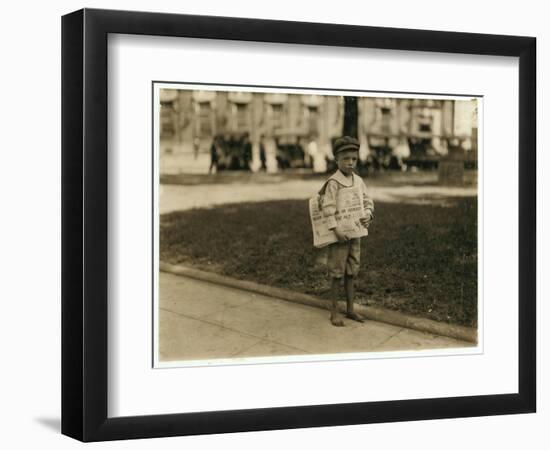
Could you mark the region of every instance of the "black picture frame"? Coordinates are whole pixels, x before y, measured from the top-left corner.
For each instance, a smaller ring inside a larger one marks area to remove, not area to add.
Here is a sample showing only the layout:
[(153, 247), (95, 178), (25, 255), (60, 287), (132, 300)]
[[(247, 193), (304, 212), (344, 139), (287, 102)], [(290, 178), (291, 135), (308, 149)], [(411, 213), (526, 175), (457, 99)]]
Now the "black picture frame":
[[(536, 40), (532, 37), (495, 35), (234, 18), (84, 9), (62, 17), (62, 433), (83, 441), (93, 441), (308, 427), (480, 416), (536, 412)], [(108, 242), (107, 213), (108, 184), (107, 179), (107, 37), (109, 33), (248, 41), (489, 55), (513, 56), (519, 58), (519, 289), (518, 293), (519, 369), (518, 393), (479, 396), (321, 405), (108, 418), (107, 295)]]

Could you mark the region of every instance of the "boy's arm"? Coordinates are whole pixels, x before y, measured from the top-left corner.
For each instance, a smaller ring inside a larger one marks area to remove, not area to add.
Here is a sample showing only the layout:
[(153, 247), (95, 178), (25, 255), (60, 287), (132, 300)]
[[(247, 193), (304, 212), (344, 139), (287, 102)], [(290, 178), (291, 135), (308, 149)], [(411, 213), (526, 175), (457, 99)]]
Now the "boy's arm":
[(338, 189), (336, 182), (332, 181), (332, 182), (329, 181), (326, 185), (324, 194), (321, 200), (321, 207), (323, 215), (327, 220), (328, 224), (328, 228), (332, 230), (336, 228), (337, 224), (336, 222), (335, 215), (337, 207), (336, 201)]
[(338, 189), (337, 182), (333, 181), (332, 182), (328, 182), (325, 189), (325, 193), (322, 198), (321, 205), (323, 216), (327, 218), (328, 226), (329, 230), (333, 230), (339, 242), (344, 242), (348, 240), (348, 238), (345, 233), (342, 232), (337, 225), (335, 215), (337, 208), (337, 202), (336, 204)]
[(369, 212), (370, 214), (370, 219), (374, 218), (374, 203), (372, 199), (369, 195), (368, 190), (366, 184), (362, 180), (363, 186), (362, 184), (363, 190), (362, 188), (363, 194), (363, 205), (364, 209), (368, 216)]

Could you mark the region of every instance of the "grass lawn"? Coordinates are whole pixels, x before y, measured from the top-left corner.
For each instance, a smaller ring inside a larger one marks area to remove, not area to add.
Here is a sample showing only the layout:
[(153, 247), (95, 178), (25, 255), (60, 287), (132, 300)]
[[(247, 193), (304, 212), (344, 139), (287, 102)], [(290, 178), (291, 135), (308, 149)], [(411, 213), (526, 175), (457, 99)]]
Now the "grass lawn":
[[(363, 239), (361, 269), (356, 282), (358, 302), (369, 305), (376, 305), (441, 321), (477, 327), (477, 198), (451, 198), (446, 206), (397, 204), (377, 202), (376, 207), (376, 218), (369, 230), (369, 237)], [(160, 222), (160, 260), (174, 264), (180, 263), (238, 278), (312, 294), (328, 299), (329, 280), (316, 264), (320, 251), (312, 248), (312, 235), (306, 201), (289, 200), (225, 205), (211, 209), (198, 209), (162, 215)]]

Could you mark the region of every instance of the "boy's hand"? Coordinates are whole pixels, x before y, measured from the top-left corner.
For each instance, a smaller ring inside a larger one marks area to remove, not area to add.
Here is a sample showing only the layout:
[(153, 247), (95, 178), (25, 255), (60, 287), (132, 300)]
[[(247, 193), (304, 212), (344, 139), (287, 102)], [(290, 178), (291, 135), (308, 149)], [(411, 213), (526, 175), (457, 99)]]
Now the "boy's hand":
[(337, 227), (333, 229), (339, 242), (346, 242), (348, 239), (347, 235), (343, 232)]
[(372, 221), (373, 217), (372, 218), (372, 214), (370, 211), (366, 211), (366, 216), (362, 218), (360, 218), (360, 223), (361, 223), (363, 227), (368, 228), (368, 227)]

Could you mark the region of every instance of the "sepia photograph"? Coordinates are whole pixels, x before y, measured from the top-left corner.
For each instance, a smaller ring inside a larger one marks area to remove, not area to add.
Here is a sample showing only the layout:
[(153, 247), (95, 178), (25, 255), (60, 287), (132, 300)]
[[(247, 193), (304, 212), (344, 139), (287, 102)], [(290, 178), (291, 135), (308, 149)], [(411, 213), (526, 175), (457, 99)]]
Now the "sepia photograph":
[(220, 365), (464, 354), (482, 352), (481, 239), (482, 117), (483, 97), (470, 95), (388, 92), (153, 82), (153, 281), (153, 365), (158, 368), (200, 365)]

